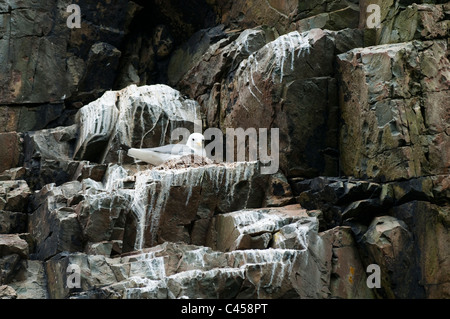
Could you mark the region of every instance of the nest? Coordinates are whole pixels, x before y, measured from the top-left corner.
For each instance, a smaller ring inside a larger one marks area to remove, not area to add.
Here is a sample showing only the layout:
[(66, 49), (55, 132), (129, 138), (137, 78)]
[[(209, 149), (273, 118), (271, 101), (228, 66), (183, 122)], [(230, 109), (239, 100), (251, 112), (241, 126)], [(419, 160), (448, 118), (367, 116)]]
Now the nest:
[(192, 154), (193, 155), (188, 155), (175, 159), (170, 160), (154, 168), (157, 169), (161, 170), (168, 169), (173, 169), (192, 168), (199, 167), (207, 165), (214, 164), (214, 162), (208, 158)]

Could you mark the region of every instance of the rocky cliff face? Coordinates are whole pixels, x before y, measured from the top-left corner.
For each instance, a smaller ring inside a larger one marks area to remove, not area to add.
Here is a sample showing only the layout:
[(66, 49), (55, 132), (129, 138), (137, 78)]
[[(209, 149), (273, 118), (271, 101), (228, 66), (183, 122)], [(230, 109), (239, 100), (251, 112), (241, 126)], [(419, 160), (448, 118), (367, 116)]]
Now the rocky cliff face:
[[(0, 298), (450, 298), (450, 178), (449, 29), (450, 5), (444, 1), (271, 0), (265, 1), (123, 1), (48, 0), (44, 1), (7, 0), (0, 3), (0, 205)], [(261, 161), (248, 158), (246, 162), (178, 161), (155, 167), (134, 161), (119, 148), (121, 144), (142, 148), (169, 144), (177, 127), (200, 131), (215, 127), (225, 134), (229, 128), (279, 129), (279, 170), (274, 174), (263, 174)], [(67, 7), (73, 3), (81, 8), (81, 28), (69, 29)], [(380, 14), (367, 11), (369, 4), (376, 4)]]

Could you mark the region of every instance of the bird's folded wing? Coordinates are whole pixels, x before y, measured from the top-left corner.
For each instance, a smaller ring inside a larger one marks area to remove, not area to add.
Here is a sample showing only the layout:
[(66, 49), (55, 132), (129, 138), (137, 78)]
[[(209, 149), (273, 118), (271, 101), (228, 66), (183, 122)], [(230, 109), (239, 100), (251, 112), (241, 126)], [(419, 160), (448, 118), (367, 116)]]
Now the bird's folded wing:
[(154, 152), (161, 153), (177, 155), (188, 155), (194, 153), (193, 149), (192, 149), (186, 145), (180, 144), (168, 144), (170, 145), (166, 145), (154, 148), (150, 148), (147, 150), (150, 150)]

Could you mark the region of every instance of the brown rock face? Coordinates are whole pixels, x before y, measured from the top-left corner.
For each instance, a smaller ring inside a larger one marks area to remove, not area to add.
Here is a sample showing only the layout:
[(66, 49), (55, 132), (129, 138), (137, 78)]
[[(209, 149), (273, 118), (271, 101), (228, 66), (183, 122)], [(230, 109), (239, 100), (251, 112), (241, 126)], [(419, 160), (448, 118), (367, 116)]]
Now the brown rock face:
[(333, 63), (336, 52), (342, 52), (354, 47), (362, 46), (364, 41), (361, 32), (349, 29), (333, 32), (316, 29), (303, 33), (294, 31), (279, 37), (273, 27), (261, 26), (239, 32), (224, 32), (219, 28), (200, 31), (183, 46), (174, 52), (169, 65), (169, 82), (201, 103), (207, 127), (219, 127), (225, 133), (227, 128), (278, 128), (280, 132), (280, 167), (287, 176), (313, 176), (318, 174), (337, 175), (338, 168), (337, 159), (338, 102), (337, 85), (334, 75)]
[(128, 215), (124, 238), (124, 251), (130, 251), (159, 244), (167, 241), (172, 242), (182, 241), (188, 243), (195, 242), (204, 245), (208, 237), (208, 226), (215, 212), (228, 212), (245, 208), (260, 207), (264, 197), (265, 183), (268, 177), (260, 174), (258, 163), (243, 163), (216, 165), (209, 165), (185, 169), (145, 171), (136, 175), (135, 195), (131, 206), (134, 213)]
[(340, 132), (341, 168), (346, 175), (392, 180), (435, 174), (448, 174), (450, 165), (450, 140), (447, 133), (449, 129), (449, 104), (443, 101), (448, 98), (450, 63), (447, 57), (447, 42), (442, 40), (426, 42), (411, 42), (378, 46), (374, 48), (356, 49), (339, 56), (338, 61), (342, 74), (341, 103), (343, 125)]
[[(81, 28), (69, 29), (65, 23), (70, 14), (66, 9), (68, 4), (64, 1), (51, 0), (33, 3), (15, 2), (8, 1), (5, 5), (0, 8), (2, 17), (2, 36), (0, 40), (0, 51), (4, 52), (5, 62), (1, 64), (0, 89), (0, 104), (61, 102), (76, 92), (81, 89), (80, 95), (91, 94), (94, 98), (99, 96), (103, 91), (112, 87), (117, 63), (108, 65), (104, 70), (112, 70), (111, 76), (103, 77), (97, 86), (92, 86), (90, 75), (99, 74), (97, 67), (102, 64), (92, 65), (96, 61), (91, 56), (97, 52), (98, 43), (103, 41), (114, 47), (119, 47), (129, 24), (137, 8), (133, 2), (125, 1), (119, 1), (113, 4), (108, 1), (100, 1), (94, 5), (84, 1), (78, 2), (83, 16), (81, 20)], [(119, 20), (115, 14), (111, 15), (116, 9), (124, 13)], [(118, 61), (101, 59), (96, 62), (105, 62), (104, 67), (109, 63)]]
[(330, 287), (331, 297), (351, 299), (369, 299), (374, 297), (374, 292), (367, 286), (367, 276), (366, 269), (364, 268), (350, 228), (345, 226), (341, 227), (336, 227), (321, 234), (321, 238), (326, 241), (330, 241), (330, 246), (326, 246), (332, 251), (328, 252), (332, 255), (331, 266), (331, 272)]
[[(414, 249), (411, 259), (416, 258), (416, 262), (411, 266), (419, 269), (417, 276), (419, 281), (414, 281), (413, 277), (407, 279), (411, 286), (417, 285), (424, 289), (424, 293), (427, 298), (448, 298), (450, 295), (450, 288), (448, 284), (449, 277), (448, 270), (448, 257), (450, 254), (448, 243), (450, 237), (449, 230), (450, 221), (449, 216), (450, 209), (448, 203), (443, 206), (436, 205), (423, 201), (411, 201), (393, 209), (396, 218), (404, 220), (407, 226), (414, 237), (414, 241), (413, 245)], [(415, 293), (408, 292), (409, 296)]]
[(375, 30), (376, 44), (381, 44), (407, 42), (413, 40), (426, 40), (449, 37), (449, 21), (445, 16), (448, 6), (444, 1), (430, 1), (427, 3), (422, 3), (425, 1), (418, 1), (415, 3), (405, 3), (409, 5), (395, 5), (400, 1), (384, 1), (378, 0), (374, 1), (364, 0), (359, 1), (360, 11), (360, 20), (359, 25), (362, 29), (367, 27), (367, 19), (369, 15), (366, 11), (367, 6), (371, 4), (376, 4), (380, 6), (380, 26)]
[(24, 240), (19, 237), (19, 235), (13, 234), (4, 234), (0, 236), (0, 257), (8, 256), (9, 255), (16, 254), (23, 258), (27, 258), (29, 254), (28, 243)]
[(12, 168), (20, 166), (20, 161), (24, 159), (21, 158), (22, 144), (22, 139), (20, 135), (14, 132), (8, 133), (0, 133), (0, 144), (2, 147), (2, 151), (0, 154), (0, 173)]
[[(0, 0), (0, 299), (78, 298), (83, 299), (261, 299), (450, 298), (450, 206), (449, 3), (438, 1), (372, 0), (189, 0), (74, 0)], [(177, 142), (186, 132), (204, 132), (208, 151), (216, 144), (214, 159), (188, 155), (154, 167), (127, 155), (127, 148), (150, 148)], [(65, 21), (72, 14), (65, 9), (73, 1), (81, 9), (81, 28), (69, 28)], [(251, 154), (234, 162), (218, 162), (223, 147), (224, 158), (240, 149), (258, 149), (258, 159)], [(228, 131), (248, 136), (233, 145), (219, 142)], [(380, 9), (380, 25), (372, 29), (368, 4)], [(268, 173), (264, 152), (278, 165)], [(268, 129), (268, 147), (262, 144), (263, 129)], [(215, 129), (211, 144), (206, 129)]]
[(31, 192), (26, 181), (22, 180), (15, 181), (0, 181), (0, 210), (3, 210), (13, 212), (25, 212), (27, 208), (28, 200)]

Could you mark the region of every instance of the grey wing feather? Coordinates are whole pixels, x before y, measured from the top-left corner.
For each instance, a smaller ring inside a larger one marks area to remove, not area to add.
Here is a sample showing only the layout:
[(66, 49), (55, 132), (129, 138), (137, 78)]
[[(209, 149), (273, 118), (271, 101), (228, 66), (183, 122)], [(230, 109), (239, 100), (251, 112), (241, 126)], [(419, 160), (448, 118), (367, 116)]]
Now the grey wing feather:
[(148, 149), (158, 153), (161, 153), (177, 155), (187, 155), (193, 153), (192, 149), (186, 145), (180, 144), (168, 144), (170, 145), (166, 145), (154, 148), (152, 148)]

